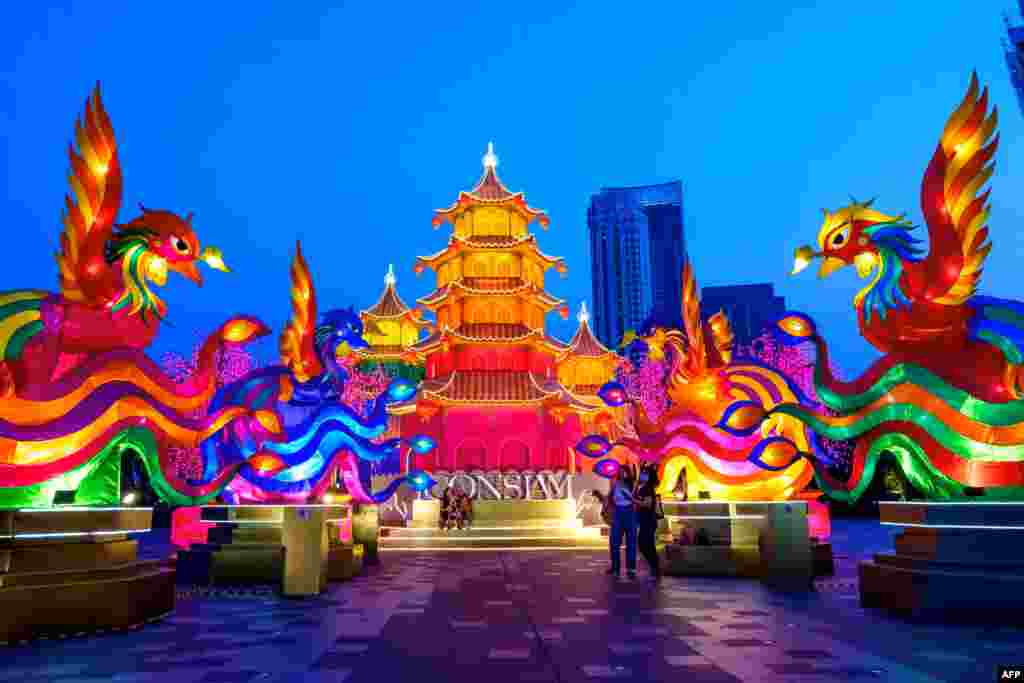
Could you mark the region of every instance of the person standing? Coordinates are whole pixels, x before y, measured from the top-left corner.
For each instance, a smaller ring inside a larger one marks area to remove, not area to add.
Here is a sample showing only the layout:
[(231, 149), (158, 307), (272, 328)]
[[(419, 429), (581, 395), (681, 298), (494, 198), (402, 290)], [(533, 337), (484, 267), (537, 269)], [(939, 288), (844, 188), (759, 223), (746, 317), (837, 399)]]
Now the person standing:
[(446, 532), (450, 530), (455, 520), (455, 515), (456, 495), (451, 486), (446, 486), (440, 500), (440, 514), (439, 525), (442, 530)]
[(631, 466), (625, 465), (619, 469), (609, 494), (614, 508), (609, 538), (610, 544), (611, 566), (607, 574), (617, 576), (621, 576), (621, 548), (624, 536), (626, 547), (626, 564), (629, 578), (636, 578), (637, 531), (634, 493), (635, 481)]
[(656, 534), (658, 523), (659, 499), (657, 488), (659, 481), (656, 466), (651, 463), (645, 463), (640, 470), (638, 478), (638, 486), (635, 497), (638, 533), (638, 544), (640, 552), (649, 566), (652, 580), (657, 581), (661, 576), (659, 559), (656, 546)]

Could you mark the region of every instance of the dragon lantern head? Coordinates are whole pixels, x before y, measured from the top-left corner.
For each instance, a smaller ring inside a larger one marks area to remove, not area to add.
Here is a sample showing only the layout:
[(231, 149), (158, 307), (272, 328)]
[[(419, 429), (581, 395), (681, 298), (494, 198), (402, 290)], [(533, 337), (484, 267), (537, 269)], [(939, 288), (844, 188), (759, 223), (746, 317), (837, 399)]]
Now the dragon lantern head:
[(791, 274), (797, 274), (806, 268), (814, 258), (823, 258), (818, 277), (825, 278), (845, 266), (854, 265), (859, 276), (866, 279), (882, 262), (882, 250), (891, 250), (897, 257), (911, 258), (919, 251), (915, 245), (918, 241), (910, 236), (909, 232), (915, 227), (902, 216), (889, 215), (872, 208), (873, 200), (866, 202), (854, 202), (834, 212), (823, 209), (824, 219), (818, 235), (818, 251), (808, 245), (802, 246), (796, 250), (794, 267)]
[(335, 309), (325, 313), (316, 329), (315, 336), (315, 344), (318, 354), (322, 356), (329, 351), (337, 360), (345, 360), (352, 354), (352, 350), (359, 348), (367, 348), (368, 344), (363, 336), (365, 331), (363, 322), (353, 308)]

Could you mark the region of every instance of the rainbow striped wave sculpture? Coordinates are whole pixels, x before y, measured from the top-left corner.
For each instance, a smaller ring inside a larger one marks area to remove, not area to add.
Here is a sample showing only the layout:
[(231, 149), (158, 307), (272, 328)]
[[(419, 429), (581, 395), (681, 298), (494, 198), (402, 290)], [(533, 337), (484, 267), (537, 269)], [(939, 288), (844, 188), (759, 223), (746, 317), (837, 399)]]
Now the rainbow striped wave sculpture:
[(976, 294), (983, 264), (991, 248), (987, 226), (989, 190), (981, 190), (994, 171), (996, 112), (988, 112), (988, 90), (980, 92), (976, 74), (963, 100), (949, 118), (922, 181), (921, 204), (928, 231), (929, 250), (926, 256), (911, 232), (916, 228), (901, 215), (890, 215), (873, 208), (873, 202), (855, 202), (834, 212), (826, 211), (816, 250), (808, 245), (797, 249), (794, 275), (816, 258), (822, 259), (820, 278), (852, 263), (868, 284), (853, 299), (861, 335), (885, 355), (853, 382), (840, 382), (828, 371), (827, 346), (810, 317), (795, 312), (778, 321), (777, 332), (787, 343), (813, 342), (817, 350), (815, 382), (820, 400), (839, 415), (833, 418), (814, 414), (799, 405), (777, 405), (772, 414), (798, 419), (819, 434), (832, 439), (857, 439), (851, 476), (845, 481), (836, 480), (818, 461), (814, 463), (821, 487), (833, 498), (855, 502), (870, 485), (882, 453), (891, 454), (910, 483), (923, 496), (933, 499), (983, 498), (1020, 501), (1024, 493), (1024, 302)]
[(698, 292), (691, 265), (686, 263), (683, 274), (683, 318), (685, 331), (656, 329), (651, 335), (638, 338), (647, 345), (650, 359), (671, 358), (667, 389), (672, 406), (656, 423), (649, 419), (640, 403), (630, 399), (624, 386), (616, 382), (604, 386), (599, 394), (607, 405), (616, 406), (633, 403), (635, 436), (611, 442), (599, 433), (584, 437), (576, 447), (581, 454), (597, 460), (593, 470), (604, 477), (614, 476), (623, 458), (615, 457), (616, 447), (625, 447), (633, 458), (660, 463), (662, 495), (673, 492), (684, 467), (689, 491), (706, 491), (715, 500), (759, 501), (792, 499), (803, 492), (813, 477), (813, 469), (804, 452), (821, 452), (812, 433), (796, 420), (781, 415), (765, 421), (768, 411), (784, 402), (810, 407), (811, 403), (792, 382), (779, 371), (753, 361), (733, 361), (733, 331), (723, 311), (715, 314), (702, 324)]

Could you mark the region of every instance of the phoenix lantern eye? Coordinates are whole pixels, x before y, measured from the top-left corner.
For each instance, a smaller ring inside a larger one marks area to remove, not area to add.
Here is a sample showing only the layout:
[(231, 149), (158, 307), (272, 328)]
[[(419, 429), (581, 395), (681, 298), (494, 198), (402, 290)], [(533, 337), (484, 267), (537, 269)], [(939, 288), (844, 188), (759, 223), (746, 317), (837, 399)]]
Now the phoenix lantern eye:
[(850, 230), (850, 225), (846, 224), (843, 228), (833, 235), (830, 241), (832, 246), (838, 248), (843, 246), (848, 241)]
[(178, 253), (183, 254), (188, 253), (190, 247), (187, 242), (180, 237), (174, 235), (171, 239), (171, 243), (173, 247)]

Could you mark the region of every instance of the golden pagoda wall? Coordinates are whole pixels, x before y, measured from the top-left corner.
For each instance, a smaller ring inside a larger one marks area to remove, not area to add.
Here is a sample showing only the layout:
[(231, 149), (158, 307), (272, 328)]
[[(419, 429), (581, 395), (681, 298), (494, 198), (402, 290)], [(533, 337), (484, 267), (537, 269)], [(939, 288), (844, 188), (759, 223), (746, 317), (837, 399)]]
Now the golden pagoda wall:
[[(383, 334), (373, 334), (367, 333), (363, 336), (371, 346), (396, 346), (402, 344), (402, 331), (399, 322), (394, 320), (374, 320), (375, 325)], [(364, 319), (364, 326), (366, 322)]]
[(528, 234), (528, 224), (525, 216), (515, 209), (492, 206), (474, 206), (469, 208), (455, 219), (454, 235), (464, 238), (474, 236), (482, 237), (491, 236), (504, 236), (521, 237)]
[(439, 267), (437, 273), (437, 287), (441, 288), (452, 282), (462, 279), (462, 258), (453, 258)]
[(521, 312), (521, 305), (516, 298), (505, 295), (495, 296), (471, 296), (461, 300), (461, 304), (465, 315), (464, 322), (469, 324), (482, 323), (503, 323), (508, 324), (520, 322), (522, 318)]
[(544, 279), (544, 269), (532, 259), (523, 259), (524, 262), (522, 268), (523, 272), (522, 276), (524, 280), (537, 286), (538, 288), (543, 289), (545, 284)]
[(565, 386), (570, 388), (582, 385), (602, 385), (614, 379), (614, 369), (607, 363), (597, 359), (583, 358), (570, 358), (558, 366), (558, 376), (561, 383)]
[(401, 328), (401, 342), (402, 346), (410, 346), (416, 343), (420, 340), (421, 336), (419, 327), (411, 322), (404, 319)]

